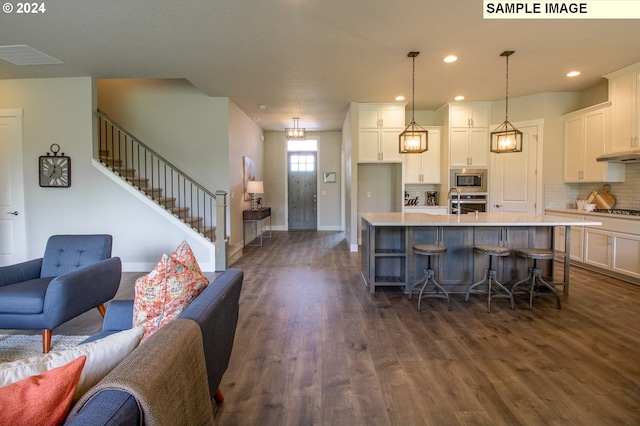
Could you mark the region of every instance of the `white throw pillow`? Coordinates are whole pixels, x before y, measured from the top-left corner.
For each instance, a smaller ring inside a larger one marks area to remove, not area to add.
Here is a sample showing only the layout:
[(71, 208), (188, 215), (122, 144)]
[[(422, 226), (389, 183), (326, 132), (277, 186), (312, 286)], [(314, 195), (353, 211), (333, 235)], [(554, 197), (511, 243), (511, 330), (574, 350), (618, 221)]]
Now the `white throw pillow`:
[(138, 346), (144, 332), (144, 327), (136, 327), (131, 329), (116, 333), (101, 339), (74, 347), (66, 350), (52, 352), (43, 355), (0, 364), (0, 386), (4, 386), (67, 364), (80, 356), (86, 355), (87, 359), (81, 375), (80, 380), (73, 397), (74, 403), (85, 393), (105, 376)]

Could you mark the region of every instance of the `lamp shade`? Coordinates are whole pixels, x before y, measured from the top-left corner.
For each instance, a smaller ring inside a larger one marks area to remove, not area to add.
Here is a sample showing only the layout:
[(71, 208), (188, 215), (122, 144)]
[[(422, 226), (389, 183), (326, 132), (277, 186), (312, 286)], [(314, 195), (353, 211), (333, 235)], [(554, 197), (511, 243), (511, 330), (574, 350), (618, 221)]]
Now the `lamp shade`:
[(247, 193), (254, 194), (260, 194), (264, 193), (263, 186), (263, 181), (249, 181), (247, 187)]
[(495, 153), (499, 153), (522, 152), (522, 144), (523, 136), (522, 132), (516, 129), (509, 121), (505, 121), (504, 123), (494, 130), (491, 134), (491, 145), (490, 150)]
[(399, 135), (399, 153), (421, 153), (428, 150), (428, 133), (425, 129), (413, 122)]

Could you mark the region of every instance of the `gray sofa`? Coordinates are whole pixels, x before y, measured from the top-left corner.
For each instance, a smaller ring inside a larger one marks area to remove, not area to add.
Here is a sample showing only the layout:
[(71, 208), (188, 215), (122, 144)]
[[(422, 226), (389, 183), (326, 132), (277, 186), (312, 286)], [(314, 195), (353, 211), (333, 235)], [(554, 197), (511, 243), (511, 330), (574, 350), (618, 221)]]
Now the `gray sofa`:
[[(243, 271), (231, 268), (216, 277), (193, 302), (184, 310), (180, 316), (147, 339), (78, 402), (72, 409), (65, 424), (71, 425), (208, 424), (213, 423), (212, 402), (214, 398), (221, 403), (222, 397), (218, 387), (229, 362), (238, 318), (239, 299), (243, 278)], [(132, 327), (133, 301), (115, 300), (109, 303), (102, 331), (90, 337), (88, 342)]]

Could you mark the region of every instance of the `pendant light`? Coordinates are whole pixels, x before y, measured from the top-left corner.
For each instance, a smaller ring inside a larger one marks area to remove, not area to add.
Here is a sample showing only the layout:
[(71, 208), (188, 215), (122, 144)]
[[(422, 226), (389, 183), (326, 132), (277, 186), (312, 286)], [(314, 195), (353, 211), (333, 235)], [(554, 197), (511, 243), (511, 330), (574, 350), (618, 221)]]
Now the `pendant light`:
[(521, 152), (523, 135), (521, 131), (517, 130), (508, 120), (508, 61), (510, 56), (515, 52), (513, 51), (503, 51), (500, 56), (504, 56), (506, 59), (506, 85), (505, 108), (505, 121), (499, 126), (491, 132), (491, 152), (500, 153)]
[(299, 118), (297, 117), (293, 117), (294, 123), (294, 127), (292, 128), (285, 128), (285, 139), (290, 140), (304, 140), (305, 138), (305, 129), (303, 128), (299, 128), (298, 125)]
[(413, 62), (412, 83), (412, 120), (405, 130), (399, 135), (399, 152), (407, 154), (410, 153), (421, 153), (428, 150), (428, 132), (416, 123), (414, 118), (415, 110), (415, 58), (418, 56), (420, 52), (409, 52), (407, 56), (412, 58)]

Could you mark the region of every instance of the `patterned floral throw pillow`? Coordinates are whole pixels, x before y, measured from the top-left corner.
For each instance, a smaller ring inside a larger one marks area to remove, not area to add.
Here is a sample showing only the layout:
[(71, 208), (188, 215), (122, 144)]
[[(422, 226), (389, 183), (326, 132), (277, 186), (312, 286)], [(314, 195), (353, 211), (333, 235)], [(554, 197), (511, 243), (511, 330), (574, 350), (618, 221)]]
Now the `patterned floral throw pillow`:
[(135, 290), (133, 320), (133, 327), (142, 326), (145, 330), (142, 340), (147, 338), (160, 328), (179, 316), (182, 311), (200, 294), (209, 283), (208, 279), (203, 274), (188, 243), (184, 240), (171, 255), (163, 254), (162, 259), (148, 275), (138, 278), (135, 283)]

